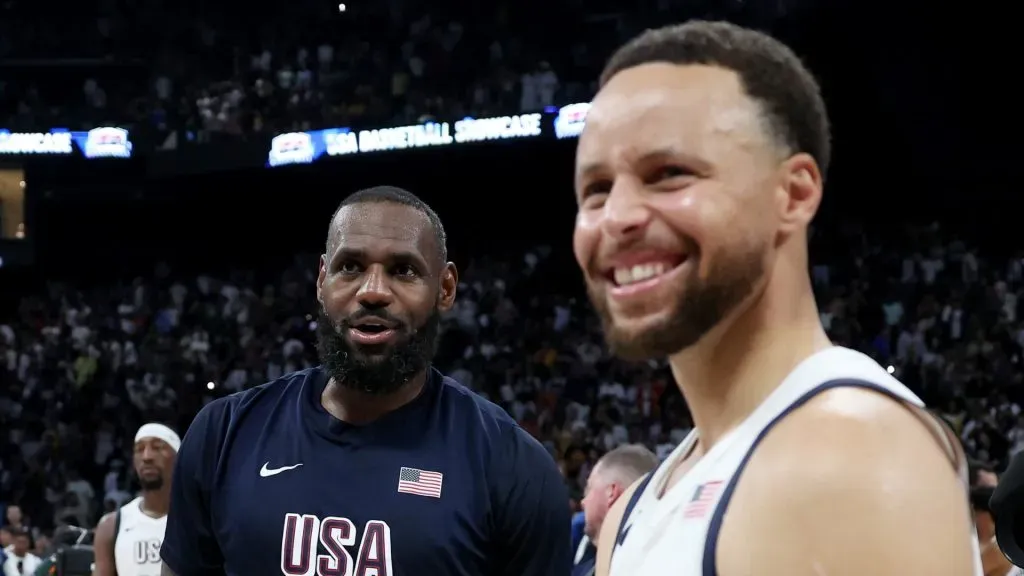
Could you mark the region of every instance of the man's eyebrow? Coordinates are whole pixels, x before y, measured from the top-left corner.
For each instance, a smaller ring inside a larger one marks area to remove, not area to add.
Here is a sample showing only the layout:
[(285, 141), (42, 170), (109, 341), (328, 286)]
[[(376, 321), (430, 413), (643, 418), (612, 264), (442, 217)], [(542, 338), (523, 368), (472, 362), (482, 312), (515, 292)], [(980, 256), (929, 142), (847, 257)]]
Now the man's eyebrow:
[[(416, 252), (404, 250), (400, 250), (387, 253), (386, 260), (393, 262), (408, 262), (417, 264), (426, 265), (427, 263), (424, 257)], [(340, 259), (364, 260), (368, 258), (368, 253), (365, 249), (355, 248), (347, 248), (343, 247), (338, 249), (334, 254), (329, 257), (328, 261), (333, 262)]]

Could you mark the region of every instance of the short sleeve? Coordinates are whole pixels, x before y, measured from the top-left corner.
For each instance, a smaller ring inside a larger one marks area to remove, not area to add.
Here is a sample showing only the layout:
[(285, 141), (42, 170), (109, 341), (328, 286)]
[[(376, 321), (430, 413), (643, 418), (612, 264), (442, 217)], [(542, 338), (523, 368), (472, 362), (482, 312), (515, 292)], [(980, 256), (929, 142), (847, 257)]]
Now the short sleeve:
[(571, 514), (567, 489), (555, 462), (542, 445), (516, 425), (508, 434), (504, 452), (494, 463), (493, 489), (496, 505), (495, 513), (497, 524), (500, 574), (508, 576), (564, 576), (570, 573), (572, 566)]
[(223, 422), (227, 412), (226, 400), (217, 400), (204, 407), (195, 418), (182, 441), (174, 469), (169, 512), (161, 552), (161, 557), (165, 565), (178, 576), (211, 576), (224, 574), (222, 554), (212, 524), (210, 503), (211, 487), (219, 450), (222, 443)]

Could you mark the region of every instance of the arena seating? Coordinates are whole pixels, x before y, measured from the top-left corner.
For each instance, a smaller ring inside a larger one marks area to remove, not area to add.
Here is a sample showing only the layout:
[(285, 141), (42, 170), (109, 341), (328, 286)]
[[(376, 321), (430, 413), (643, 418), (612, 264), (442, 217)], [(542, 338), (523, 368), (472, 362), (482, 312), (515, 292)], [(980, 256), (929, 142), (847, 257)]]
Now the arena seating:
[[(183, 129), (197, 139), (236, 137), (252, 132), (281, 132), (361, 123), (409, 123), (425, 116), (486, 116), (587, 98), (596, 60), (586, 26), (578, 22), (572, 2), (525, 2), (502, 8), (457, 2), (425, 3), (411, 1), (348, 4), (344, 13), (332, 2), (296, 2), (281, 6), (279, 14), (262, 14), (262, 28), (237, 15), (252, 10), (242, 2), (226, 2), (213, 6), (192, 2), (156, 2), (130, 6), (111, 2), (81, 7), (59, 25), (43, 20), (30, 3), (10, 3), (0, 21), (0, 70), (4, 71), (0, 99), (13, 114), (0, 117), (0, 126), (19, 132), (57, 127), (84, 129), (104, 124), (169, 131)], [(17, 22), (48, 22), (38, 27), (13, 24)], [(604, 37), (602, 46), (617, 40)]]

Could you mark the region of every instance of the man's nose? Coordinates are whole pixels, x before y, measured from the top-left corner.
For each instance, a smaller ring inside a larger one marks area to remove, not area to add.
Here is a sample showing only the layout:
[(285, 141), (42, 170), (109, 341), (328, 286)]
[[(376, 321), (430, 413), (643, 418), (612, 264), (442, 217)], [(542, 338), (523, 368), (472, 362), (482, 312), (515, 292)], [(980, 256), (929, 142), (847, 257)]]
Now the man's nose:
[(602, 231), (612, 238), (622, 241), (641, 234), (651, 220), (651, 213), (643, 200), (642, 193), (629, 183), (619, 181), (611, 190), (605, 202), (602, 223)]
[(357, 299), (359, 303), (368, 308), (379, 308), (389, 306), (393, 300), (393, 295), (390, 288), (386, 271), (379, 266), (374, 266), (369, 268), (364, 276), (363, 282), (357, 293)]

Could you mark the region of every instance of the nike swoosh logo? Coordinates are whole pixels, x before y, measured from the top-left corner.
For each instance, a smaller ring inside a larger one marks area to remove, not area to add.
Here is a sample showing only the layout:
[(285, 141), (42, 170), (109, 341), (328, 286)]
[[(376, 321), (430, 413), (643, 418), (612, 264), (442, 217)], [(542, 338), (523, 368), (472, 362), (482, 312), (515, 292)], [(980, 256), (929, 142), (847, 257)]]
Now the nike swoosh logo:
[(269, 468), (270, 461), (264, 464), (260, 471), (260, 477), (270, 477), (279, 474), (283, 472), (292, 470), (302, 466), (303, 464), (301, 463), (293, 465), (276, 468)]

